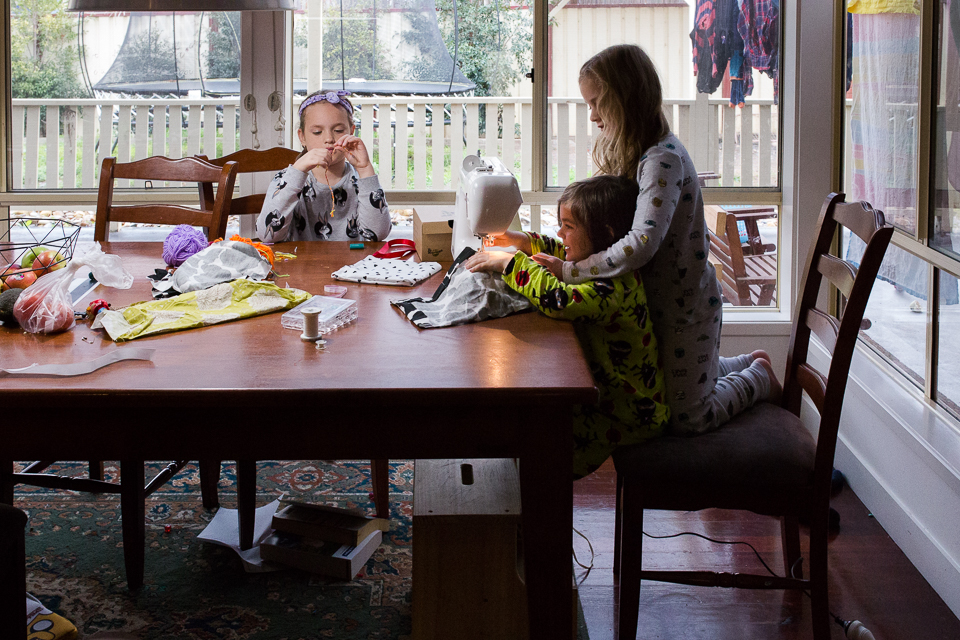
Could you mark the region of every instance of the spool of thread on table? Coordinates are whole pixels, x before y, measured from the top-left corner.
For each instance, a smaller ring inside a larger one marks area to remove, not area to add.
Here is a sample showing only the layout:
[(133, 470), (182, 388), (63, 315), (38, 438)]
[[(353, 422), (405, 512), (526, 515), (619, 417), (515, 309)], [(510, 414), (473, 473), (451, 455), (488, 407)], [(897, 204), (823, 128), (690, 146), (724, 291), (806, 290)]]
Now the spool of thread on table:
[(302, 340), (313, 341), (317, 340), (321, 337), (319, 333), (319, 318), (320, 310), (315, 308), (311, 308), (302, 310), (303, 322), (303, 332), (301, 335)]

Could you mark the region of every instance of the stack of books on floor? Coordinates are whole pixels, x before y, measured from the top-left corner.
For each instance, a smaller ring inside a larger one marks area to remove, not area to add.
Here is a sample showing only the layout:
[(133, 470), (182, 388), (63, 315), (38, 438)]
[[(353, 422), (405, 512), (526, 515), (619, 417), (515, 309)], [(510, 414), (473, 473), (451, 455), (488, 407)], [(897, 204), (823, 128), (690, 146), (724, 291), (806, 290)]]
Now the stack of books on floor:
[(358, 574), (382, 541), (382, 532), (389, 530), (390, 520), (366, 516), (350, 510), (312, 503), (295, 501), (284, 497), (281, 501), (281, 508), (273, 515), (272, 526), (275, 531), (260, 543), (260, 552), (262, 559), (343, 580), (351, 580)]

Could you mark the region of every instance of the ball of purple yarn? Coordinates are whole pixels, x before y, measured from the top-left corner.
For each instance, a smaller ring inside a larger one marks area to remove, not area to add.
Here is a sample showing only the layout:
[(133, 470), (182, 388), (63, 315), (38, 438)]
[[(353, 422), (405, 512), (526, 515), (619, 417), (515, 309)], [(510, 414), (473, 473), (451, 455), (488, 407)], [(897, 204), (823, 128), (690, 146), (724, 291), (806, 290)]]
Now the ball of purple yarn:
[(188, 225), (177, 225), (164, 240), (162, 257), (167, 264), (174, 267), (178, 267), (191, 256), (197, 253), (208, 246), (208, 242), (203, 232)]

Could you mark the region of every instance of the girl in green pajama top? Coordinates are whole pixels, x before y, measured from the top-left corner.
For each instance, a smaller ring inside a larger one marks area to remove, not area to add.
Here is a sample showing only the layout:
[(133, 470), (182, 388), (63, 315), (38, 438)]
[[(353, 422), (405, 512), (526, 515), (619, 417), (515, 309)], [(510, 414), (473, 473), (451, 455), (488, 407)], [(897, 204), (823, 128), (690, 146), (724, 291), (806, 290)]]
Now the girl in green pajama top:
[(468, 270), (500, 272), (508, 286), (525, 296), (543, 313), (551, 318), (573, 321), (599, 391), (599, 401), (594, 405), (582, 405), (574, 415), (574, 478), (583, 477), (598, 468), (618, 446), (640, 443), (661, 435), (669, 417), (669, 410), (665, 403), (663, 375), (658, 364), (657, 342), (653, 332), (644, 286), (638, 271), (611, 278), (601, 278), (578, 284), (565, 284), (529, 257), (538, 254), (552, 255), (562, 260), (580, 260), (608, 246), (626, 233), (632, 220), (639, 188), (635, 180), (613, 176), (600, 176), (567, 186), (558, 203), (561, 226), (558, 232), (561, 241), (530, 233), (508, 232), (492, 241), (495, 245), (518, 247), (516, 255), (499, 251), (486, 251), (475, 254), (464, 265)]

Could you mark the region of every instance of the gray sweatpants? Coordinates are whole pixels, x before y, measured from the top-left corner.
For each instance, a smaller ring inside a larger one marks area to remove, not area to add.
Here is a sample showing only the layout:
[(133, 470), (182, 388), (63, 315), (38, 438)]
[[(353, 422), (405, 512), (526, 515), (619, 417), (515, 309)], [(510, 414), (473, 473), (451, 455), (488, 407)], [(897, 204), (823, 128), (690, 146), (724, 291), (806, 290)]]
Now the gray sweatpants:
[(720, 311), (715, 318), (698, 324), (676, 329), (668, 335), (658, 336), (661, 359), (664, 371), (668, 403), (671, 409), (670, 432), (679, 435), (693, 435), (714, 430), (753, 405), (768, 398), (770, 393), (770, 381), (766, 369), (747, 354), (729, 358), (719, 356)]

